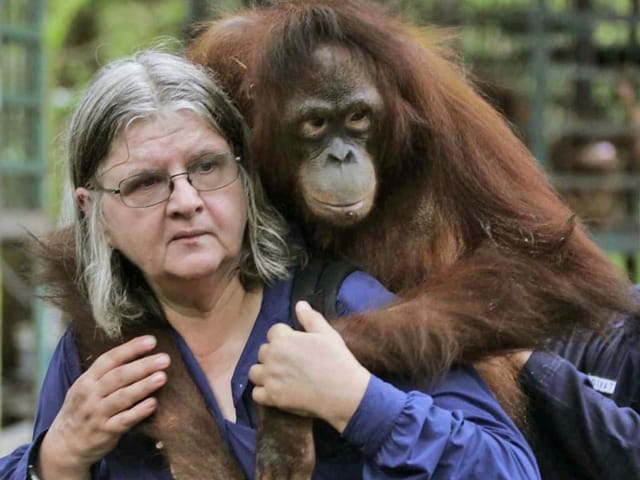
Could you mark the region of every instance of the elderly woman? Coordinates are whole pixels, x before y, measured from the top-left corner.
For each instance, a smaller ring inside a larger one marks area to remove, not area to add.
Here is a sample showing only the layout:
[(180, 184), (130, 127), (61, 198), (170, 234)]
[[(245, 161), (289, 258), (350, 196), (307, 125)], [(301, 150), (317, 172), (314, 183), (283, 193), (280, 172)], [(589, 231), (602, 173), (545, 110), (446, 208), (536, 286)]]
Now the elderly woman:
[[(256, 403), (278, 406), (326, 421), (333, 429), (323, 440), (329, 448), (319, 449), (313, 478), (340, 479), (375, 478), (459, 478), (526, 479), (539, 477), (530, 448), (472, 369), (456, 369), (439, 383), (421, 391), (381, 381), (360, 365), (325, 319), (302, 301), (296, 310), (305, 332), (293, 332), (288, 312), (292, 272), (298, 257), (280, 217), (266, 204), (258, 184), (247, 173), (250, 162), (242, 120), (207, 73), (171, 54), (147, 51), (104, 67), (93, 81), (72, 120), (68, 139), (70, 168), (75, 200), (75, 248), (69, 239), (47, 246), (62, 258), (57, 267), (69, 271), (69, 251), (74, 252), (78, 275), (54, 286), (65, 298), (73, 323), (59, 343), (42, 388), (32, 444), (21, 447), (0, 462), (2, 479), (87, 479), (253, 478), (256, 443)], [(338, 310), (346, 315), (388, 303), (393, 297), (364, 272), (354, 272), (344, 280), (337, 297)], [(228, 452), (228, 458), (213, 470), (198, 466), (202, 457)], [(156, 442), (168, 429), (182, 437), (170, 447)], [(172, 342), (164, 342), (159, 352), (153, 348), (168, 333), (177, 348), (167, 356)], [(218, 430), (211, 441), (201, 437)], [(182, 364), (182, 373), (170, 369)]]

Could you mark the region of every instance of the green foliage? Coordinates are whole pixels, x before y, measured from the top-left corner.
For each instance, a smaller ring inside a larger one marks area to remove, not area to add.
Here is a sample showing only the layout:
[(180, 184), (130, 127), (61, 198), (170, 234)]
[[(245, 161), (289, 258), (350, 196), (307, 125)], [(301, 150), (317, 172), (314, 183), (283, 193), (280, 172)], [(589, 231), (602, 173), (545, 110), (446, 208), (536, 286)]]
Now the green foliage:
[(50, 2), (47, 8), (44, 37), (45, 41), (45, 49), (49, 52), (55, 52), (61, 47), (71, 27), (71, 23), (76, 14), (81, 8), (85, 7), (89, 4), (90, 0), (67, 0), (63, 2)]
[[(625, 263), (627, 259), (623, 256), (618, 254), (611, 254), (610, 257), (612, 261), (622, 272), (626, 272), (626, 265)], [(636, 278), (631, 278), (631, 281), (635, 284), (640, 284), (640, 269), (636, 274)], [(636, 265), (640, 265), (640, 254), (635, 256)]]
[(180, 37), (188, 15), (186, 0), (66, 0), (57, 2), (49, 2), (45, 23), (44, 39), (47, 62), (46, 122), (49, 141), (48, 157), (47, 205), (50, 213), (56, 215), (59, 210), (65, 175), (64, 155), (61, 141), (68, 118), (79, 96), (98, 67), (116, 58), (131, 54), (140, 49), (162, 43), (164, 48), (177, 51), (181, 46), (176, 39)]
[(99, 17), (100, 41), (96, 52), (99, 63), (105, 63), (121, 56), (130, 54), (137, 50), (150, 46), (162, 38), (174, 39), (179, 36), (187, 15), (186, 7), (187, 1), (165, 0), (163, 1), (138, 1), (104, 2), (102, 13)]

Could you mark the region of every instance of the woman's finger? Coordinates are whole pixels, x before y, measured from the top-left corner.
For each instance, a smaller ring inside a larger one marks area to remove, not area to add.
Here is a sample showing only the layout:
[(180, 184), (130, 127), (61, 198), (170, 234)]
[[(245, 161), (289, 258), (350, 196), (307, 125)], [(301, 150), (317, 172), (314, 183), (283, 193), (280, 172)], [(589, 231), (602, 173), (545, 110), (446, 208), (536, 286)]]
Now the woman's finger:
[(115, 368), (103, 375), (99, 383), (101, 396), (105, 397), (128, 385), (134, 384), (136, 382), (151, 375), (155, 372), (162, 370), (168, 367), (170, 363), (170, 359), (168, 355), (164, 353), (157, 354), (141, 358)]
[(255, 386), (252, 391), (252, 397), (255, 402), (260, 405), (271, 405), (267, 392), (265, 388), (261, 386)]
[(315, 310), (305, 301), (300, 301), (296, 303), (295, 309), (298, 320), (306, 332), (311, 333), (329, 333), (334, 334), (334, 330), (324, 317), (324, 316)]
[(262, 386), (264, 383), (265, 367), (261, 364), (255, 364), (250, 368), (248, 376), (250, 380), (254, 385), (258, 386)]
[(115, 368), (128, 362), (152, 350), (156, 344), (156, 338), (150, 335), (137, 337), (123, 344), (113, 348), (105, 353), (99, 356), (87, 371), (95, 380), (99, 380), (106, 374)]
[(266, 343), (260, 346), (258, 352), (258, 362), (261, 363), (265, 363), (268, 355), (270, 345)]
[(101, 403), (102, 410), (107, 418), (112, 417), (130, 408), (150, 395), (165, 384), (167, 380), (167, 376), (165, 372), (159, 371), (132, 384), (117, 390), (102, 400)]
[(267, 335), (267, 341), (272, 342), (278, 337), (287, 335), (295, 332), (291, 327), (283, 323), (276, 323), (268, 330)]
[(143, 400), (132, 407), (117, 414), (109, 418), (105, 423), (105, 429), (112, 434), (121, 434), (129, 430), (134, 426), (152, 414), (157, 407), (158, 403), (154, 397), (150, 397)]

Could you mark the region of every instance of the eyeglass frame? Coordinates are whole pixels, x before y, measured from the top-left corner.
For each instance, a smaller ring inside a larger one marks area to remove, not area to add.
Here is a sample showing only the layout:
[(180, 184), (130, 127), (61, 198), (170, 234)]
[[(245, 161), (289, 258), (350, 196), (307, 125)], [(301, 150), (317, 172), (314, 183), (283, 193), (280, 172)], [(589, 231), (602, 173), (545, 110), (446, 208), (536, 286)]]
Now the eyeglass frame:
[[(118, 182), (118, 188), (108, 188), (96, 183), (89, 188), (93, 190), (96, 190), (118, 195), (122, 203), (128, 208), (146, 208), (161, 204), (162, 203), (168, 201), (173, 191), (173, 179), (177, 177), (186, 175), (189, 183), (197, 192), (208, 192), (221, 189), (233, 183), (240, 176), (241, 162), (242, 160), (240, 156), (236, 156), (230, 151), (213, 154), (215, 157), (224, 155), (233, 157), (237, 166), (237, 172), (233, 179), (223, 185), (210, 189), (200, 189), (194, 186), (190, 177), (189, 166), (186, 171), (167, 176), (169, 188), (169, 195), (162, 200), (148, 205), (140, 206), (132, 206), (127, 204), (124, 199), (121, 192), (121, 187), (122, 183), (141, 174), (139, 173), (124, 178)], [(105, 170), (101, 175), (107, 172)]]

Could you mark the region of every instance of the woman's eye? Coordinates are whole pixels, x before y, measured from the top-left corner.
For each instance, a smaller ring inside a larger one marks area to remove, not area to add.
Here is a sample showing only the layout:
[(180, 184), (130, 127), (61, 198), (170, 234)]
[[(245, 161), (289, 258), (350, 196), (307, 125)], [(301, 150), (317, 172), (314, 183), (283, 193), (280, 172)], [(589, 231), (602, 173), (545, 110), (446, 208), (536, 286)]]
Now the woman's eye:
[(368, 111), (363, 109), (355, 111), (348, 115), (346, 122), (346, 124), (349, 129), (361, 132), (368, 130), (371, 124), (371, 120), (370, 115)]
[(324, 134), (328, 126), (326, 119), (322, 117), (312, 117), (302, 122), (300, 130), (303, 137), (308, 138), (316, 138)]
[(211, 160), (207, 160), (196, 163), (193, 168), (193, 173), (199, 174), (203, 174), (210, 173), (215, 169), (217, 165), (215, 161)]
[(127, 195), (139, 191), (153, 188), (166, 182), (165, 175), (157, 173), (144, 173), (127, 179), (123, 181), (120, 188), (123, 195)]

